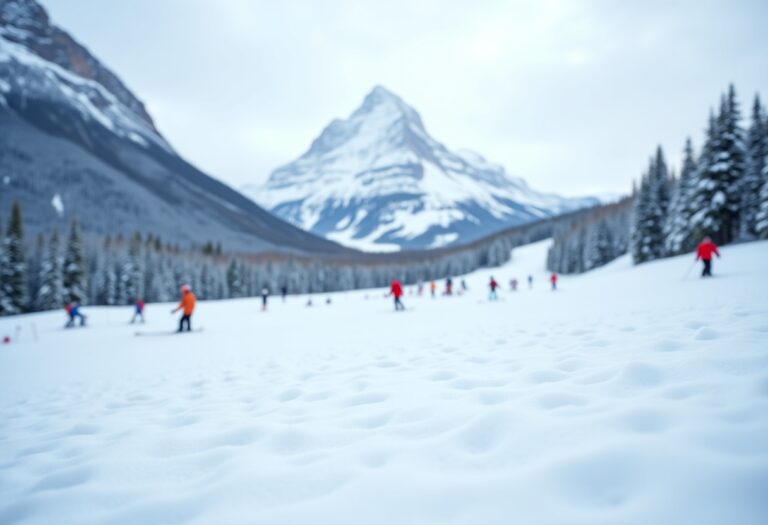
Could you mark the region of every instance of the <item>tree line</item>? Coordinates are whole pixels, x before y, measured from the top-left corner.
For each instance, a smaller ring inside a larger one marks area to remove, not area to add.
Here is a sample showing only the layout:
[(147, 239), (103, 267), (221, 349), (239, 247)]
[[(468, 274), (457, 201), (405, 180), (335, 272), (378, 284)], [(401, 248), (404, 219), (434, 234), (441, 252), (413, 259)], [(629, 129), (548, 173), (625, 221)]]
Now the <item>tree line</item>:
[(608, 206), (581, 217), (567, 228), (561, 228), (554, 236), (554, 243), (548, 255), (548, 269), (563, 273), (579, 273), (601, 265), (629, 251), (635, 264), (690, 252), (707, 235), (718, 244), (768, 238), (768, 117), (758, 95), (754, 98), (749, 125), (745, 130), (735, 89), (732, 84), (721, 97), (717, 112), (711, 110), (701, 151), (697, 153), (690, 137), (685, 140), (678, 177), (668, 165), (663, 149), (659, 146), (651, 157), (638, 187), (633, 188), (632, 199), (617, 206)]
[(128, 305), (140, 298), (147, 302), (162, 302), (177, 299), (180, 284), (190, 284), (200, 299), (220, 299), (256, 296), (265, 288), (277, 294), (284, 286), (290, 294), (319, 293), (386, 286), (394, 277), (410, 283), (467, 273), (481, 267), (499, 265), (510, 259), (513, 242), (509, 237), (497, 237), (462, 247), (433, 251), (405, 253), (399, 256), (362, 254), (356, 259), (278, 254), (225, 254), (220, 244), (209, 242), (201, 247), (184, 248), (164, 243), (156, 235), (136, 233), (127, 239), (120, 236), (86, 240), (77, 221), (72, 222), (65, 236), (55, 229), (47, 236), (38, 235), (31, 247), (25, 243), (21, 206), (16, 201), (12, 206), (10, 220), (0, 244), (0, 316), (61, 308), (68, 302), (99, 305)]
[(746, 130), (741, 126), (742, 117), (735, 89), (732, 84), (726, 93), (722, 95), (717, 112), (710, 111), (703, 144), (698, 156), (690, 138), (686, 139), (679, 178), (668, 167), (661, 146), (657, 150), (642, 177), (635, 204), (631, 244), (633, 262), (638, 263), (689, 252), (707, 235), (717, 244), (768, 238), (768, 118), (758, 95), (754, 99), (749, 126)]
[(627, 252), (630, 240), (630, 228), (634, 199), (626, 196), (618, 202), (593, 208), (587, 213), (568, 223), (562, 225), (553, 233), (553, 242), (547, 254), (547, 268), (551, 271), (567, 274), (584, 272), (604, 265)]

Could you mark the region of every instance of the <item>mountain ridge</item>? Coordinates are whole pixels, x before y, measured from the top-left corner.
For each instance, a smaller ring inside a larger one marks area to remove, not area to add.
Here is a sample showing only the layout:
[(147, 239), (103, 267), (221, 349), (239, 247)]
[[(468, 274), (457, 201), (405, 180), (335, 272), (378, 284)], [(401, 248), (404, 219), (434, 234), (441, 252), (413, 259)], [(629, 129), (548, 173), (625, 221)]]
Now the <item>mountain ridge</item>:
[(63, 30), (52, 24), (45, 9), (34, 0), (0, 0), (0, 170), (3, 174), (0, 206), (7, 208), (13, 199), (21, 202), (30, 234), (64, 228), (69, 220), (78, 216), (87, 234), (152, 233), (167, 241), (186, 244), (200, 244), (212, 240), (220, 241), (229, 250), (254, 253), (270, 251), (335, 254), (346, 253), (348, 249), (308, 233), (277, 218), (234, 189), (200, 171), (178, 155), (156, 128), (144, 105), (112, 71)]

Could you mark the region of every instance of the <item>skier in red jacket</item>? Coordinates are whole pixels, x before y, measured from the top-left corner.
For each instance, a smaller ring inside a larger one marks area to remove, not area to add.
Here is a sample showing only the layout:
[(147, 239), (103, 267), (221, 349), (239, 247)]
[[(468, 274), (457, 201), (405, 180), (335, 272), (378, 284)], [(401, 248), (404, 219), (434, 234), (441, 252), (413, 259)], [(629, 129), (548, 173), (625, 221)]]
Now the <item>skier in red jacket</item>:
[(403, 294), (403, 289), (401, 284), (399, 280), (394, 279), (391, 283), (390, 289), (390, 293), (394, 298), (395, 310), (404, 310), (405, 308), (403, 304), (400, 299)]
[(134, 314), (130, 322), (133, 325), (136, 321), (138, 317), (143, 325), (145, 321), (144, 315), (145, 303), (141, 298), (137, 298), (135, 302), (135, 307)]
[(711, 276), (711, 263), (713, 254), (719, 258), (720, 256), (717, 247), (707, 235), (698, 246), (696, 252), (696, 260), (702, 259), (703, 264), (702, 277)]
[(497, 300), (498, 298), (497, 290), (499, 286), (498, 282), (495, 280), (493, 276), (490, 277), (489, 286), (489, 300)]
[(556, 291), (557, 285), (558, 277), (556, 273), (554, 272), (553, 271), (550, 277), (550, 280), (553, 292), (555, 289)]

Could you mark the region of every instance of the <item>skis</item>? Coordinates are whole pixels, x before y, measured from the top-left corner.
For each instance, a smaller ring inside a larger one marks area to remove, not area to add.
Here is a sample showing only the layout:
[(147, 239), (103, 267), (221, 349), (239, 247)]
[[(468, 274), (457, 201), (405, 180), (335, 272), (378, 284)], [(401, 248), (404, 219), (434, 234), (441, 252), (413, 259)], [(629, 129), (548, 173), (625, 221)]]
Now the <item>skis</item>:
[(199, 333), (203, 331), (203, 327), (197, 328), (190, 331), (178, 332), (180, 331), (138, 331), (133, 334), (138, 337), (153, 336), (165, 336), (182, 335), (190, 333)]

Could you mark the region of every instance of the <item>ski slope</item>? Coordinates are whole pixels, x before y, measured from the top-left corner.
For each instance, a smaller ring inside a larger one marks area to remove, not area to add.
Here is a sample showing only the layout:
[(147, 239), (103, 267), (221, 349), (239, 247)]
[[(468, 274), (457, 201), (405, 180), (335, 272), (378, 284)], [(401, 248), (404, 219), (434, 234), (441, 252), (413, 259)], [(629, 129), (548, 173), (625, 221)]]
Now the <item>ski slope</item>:
[[(459, 298), (403, 297), (408, 311), (396, 314), (380, 290), (332, 295), (332, 306), (318, 296), (310, 309), (303, 298), (271, 299), (269, 311), (262, 314), (258, 299), (200, 303), (192, 324), (205, 327), (202, 333), (135, 338), (130, 308), (85, 308), (91, 327), (64, 331), (62, 312), (0, 319), (0, 334), (19, 338), (0, 348), (0, 523), (155, 524), (399, 524), (768, 524), (768, 286), (764, 275), (768, 242), (728, 247), (714, 266), (716, 277), (703, 281), (689, 270), (690, 256), (631, 267), (627, 258), (582, 276), (561, 278), (558, 292), (548, 290), (543, 264), (546, 242), (518, 249), (507, 266), (466, 276), (470, 291)], [(168, 305), (148, 305), (146, 331), (166, 333), (176, 326)], [(485, 283), (492, 273), (504, 286), (499, 302), (487, 301)], [(518, 293), (507, 291), (511, 276), (521, 281)], [(523, 282), (530, 272), (535, 278), (533, 291)]]

